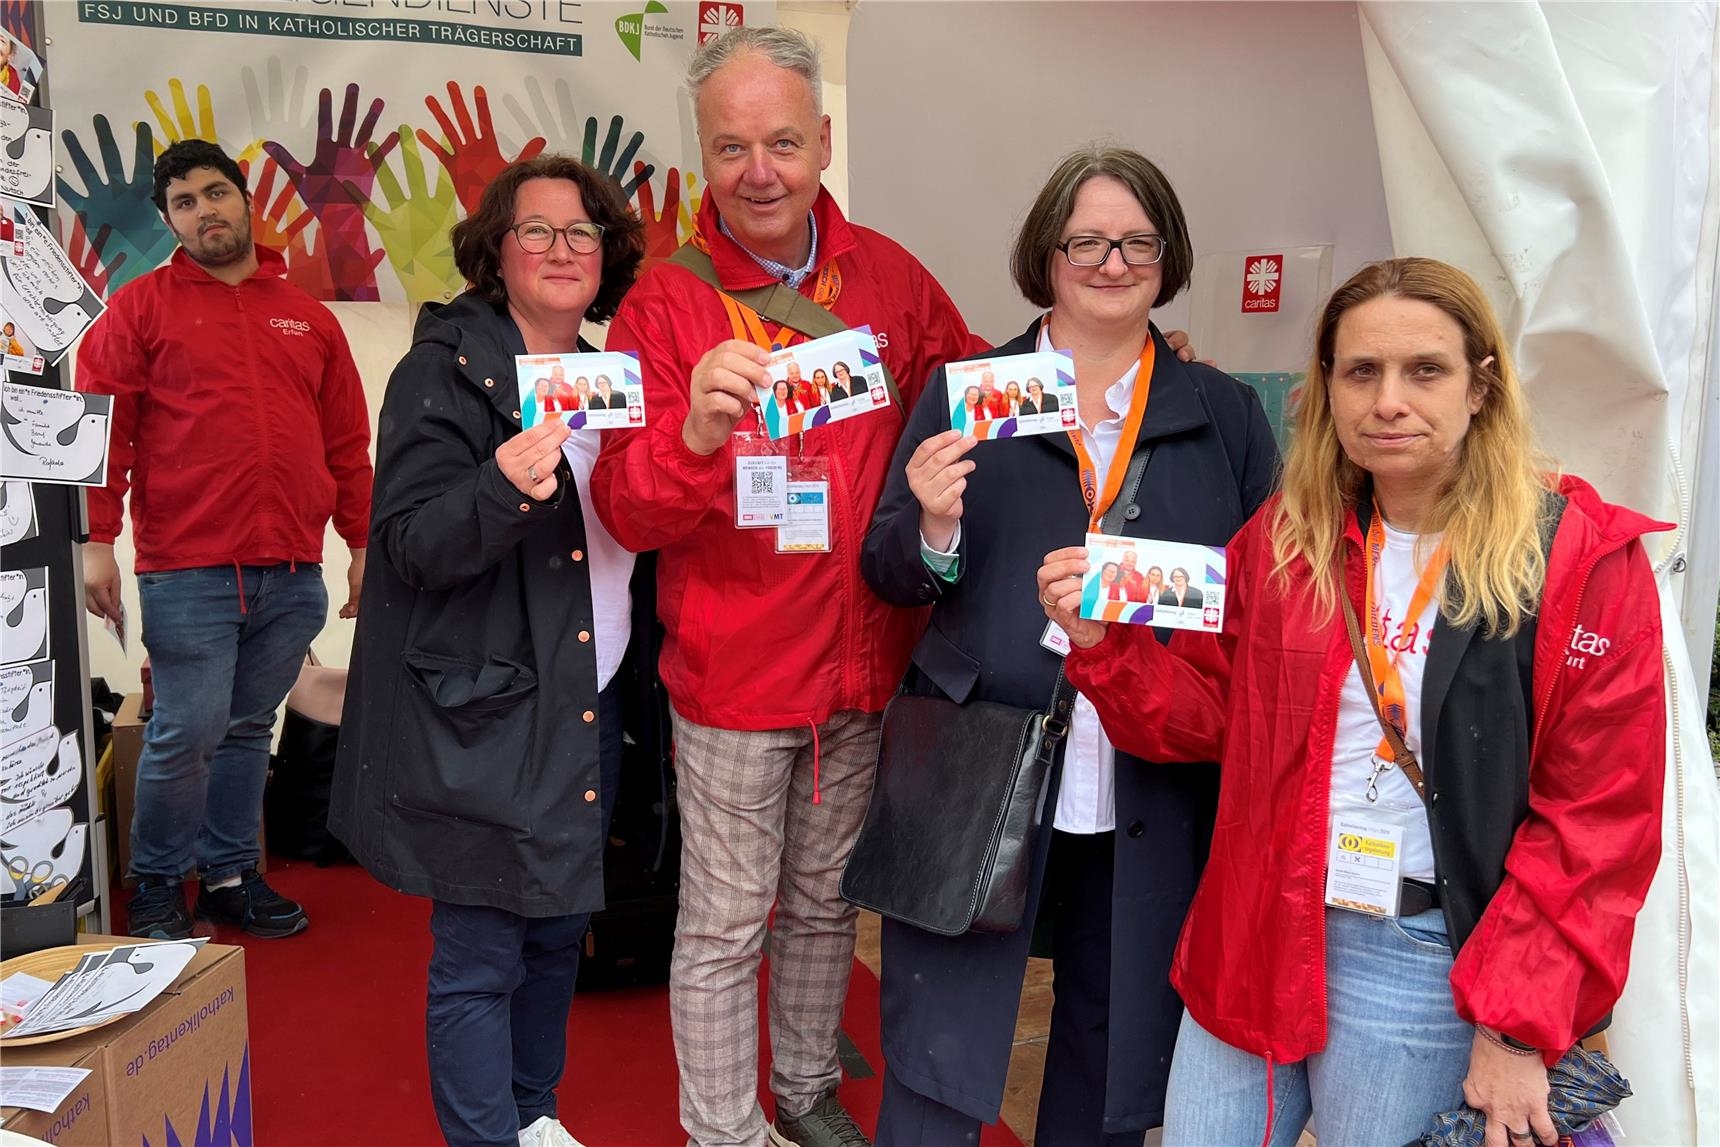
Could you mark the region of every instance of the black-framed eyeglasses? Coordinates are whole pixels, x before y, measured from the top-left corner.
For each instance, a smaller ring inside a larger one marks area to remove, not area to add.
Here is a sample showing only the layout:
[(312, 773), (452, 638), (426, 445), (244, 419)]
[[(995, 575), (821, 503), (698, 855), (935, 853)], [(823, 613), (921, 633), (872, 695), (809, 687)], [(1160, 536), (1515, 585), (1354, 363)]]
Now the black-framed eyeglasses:
[(528, 221), (509, 227), (523, 251), (534, 254), (542, 254), (551, 251), (558, 234), (564, 237), (568, 246), (575, 254), (592, 254), (601, 249), (604, 230), (602, 225), (591, 222), (573, 223), (564, 228), (557, 228), (540, 221)]
[(1065, 254), (1069, 264), (1080, 267), (1092, 267), (1104, 265), (1113, 249), (1120, 250), (1125, 263), (1134, 266), (1154, 265), (1163, 258), (1166, 247), (1164, 237), (1148, 234), (1138, 234), (1115, 239), (1094, 235), (1075, 235), (1055, 246)]

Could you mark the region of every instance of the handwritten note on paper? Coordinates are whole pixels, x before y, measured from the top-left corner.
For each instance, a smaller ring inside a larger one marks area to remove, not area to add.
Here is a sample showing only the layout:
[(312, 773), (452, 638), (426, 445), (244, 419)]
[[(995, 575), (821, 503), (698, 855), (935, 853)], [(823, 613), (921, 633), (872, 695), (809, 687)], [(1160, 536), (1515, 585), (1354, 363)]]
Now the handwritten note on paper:
[(0, 833), (12, 834), (46, 812), (72, 800), (82, 780), (82, 760), (76, 731), (61, 736), (57, 728), (50, 726), (6, 748), (0, 759)]
[(52, 1067), (9, 1067), (0, 1067), (0, 1106), (25, 1108), (53, 1114), (91, 1073), (91, 1069)]
[(46, 566), (30, 569), (0, 572), (0, 662), (11, 664), (44, 659), (49, 656), (49, 634), (48, 625), (49, 605)]
[(54, 662), (49, 659), (29, 664), (10, 665), (0, 670), (0, 745), (6, 747), (51, 725), (54, 687)]
[(54, 206), (53, 113), (51, 109), (0, 102), (0, 194), (42, 206)]
[(14, 233), (24, 241), (24, 250), (0, 262), (0, 310), (24, 332), (49, 363), (58, 363), (77, 338), (105, 311), (105, 305), (80, 275), (32, 210), (14, 218)]
[(0, 546), (12, 545), (36, 537), (39, 531), (34, 507), (34, 494), (29, 482), (8, 480), (0, 484)]
[(8, 382), (0, 386), (0, 476), (55, 484), (98, 485), (106, 484), (112, 403), (112, 396), (63, 391)]
[(198, 940), (132, 944), (85, 956), (73, 970), (60, 978), (29, 1010), (22, 1022), (0, 1036), (0, 1040), (82, 1027), (138, 1011), (168, 987), (192, 959), (204, 941)]

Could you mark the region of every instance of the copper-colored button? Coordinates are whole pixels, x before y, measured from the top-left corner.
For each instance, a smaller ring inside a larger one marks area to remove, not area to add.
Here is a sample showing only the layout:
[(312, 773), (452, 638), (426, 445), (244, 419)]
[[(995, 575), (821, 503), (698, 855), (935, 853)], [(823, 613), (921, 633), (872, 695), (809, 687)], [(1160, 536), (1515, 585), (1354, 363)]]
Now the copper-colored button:
[(592, 710), (587, 710), (582, 714), (584, 722), (589, 723), (595, 721), (595, 714)]
[(467, 365), (468, 361), (467, 357), (463, 355), (458, 356), (458, 361), (460, 365)]
[(585, 801), (589, 803), (595, 801), (598, 795), (595, 790), (585, 790), (584, 797)]
[(486, 378), (484, 381), (484, 385), (488, 388), (493, 388), (495, 384), (493, 378)]
[(519, 510), (522, 512), (528, 512), (530, 508), (528, 503), (523, 502), (519, 504)]
[(578, 640), (582, 643), (589, 642), (591, 637), (589, 631), (581, 630), (578, 634)]
[(576, 562), (583, 561), (584, 555), (582, 550), (577, 549), (572, 551), (571, 556), (572, 560)]

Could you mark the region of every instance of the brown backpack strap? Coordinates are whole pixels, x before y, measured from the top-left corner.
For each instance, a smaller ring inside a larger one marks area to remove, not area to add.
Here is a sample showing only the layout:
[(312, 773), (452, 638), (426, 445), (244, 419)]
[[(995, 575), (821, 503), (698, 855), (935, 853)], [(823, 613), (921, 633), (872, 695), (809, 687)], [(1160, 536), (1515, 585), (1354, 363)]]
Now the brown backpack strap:
[[(812, 338), (819, 338), (849, 330), (847, 325), (830, 311), (785, 284), (776, 283), (740, 291), (727, 290), (719, 281), (710, 255), (689, 243), (684, 243), (667, 260), (687, 270), (716, 290), (771, 321)], [(888, 367), (880, 358), (879, 364), (893, 403), (907, 416), (898, 387)]]
[(1394, 754), (1396, 764), (1426, 805), (1428, 800), (1423, 773), (1416, 758), (1395, 726), (1384, 717), (1379, 705), (1377, 688), (1366, 652), (1357, 616), (1346, 592), (1341, 589), (1339, 595), (1342, 605), (1352, 653), (1359, 670), (1368, 698), (1386, 739)]

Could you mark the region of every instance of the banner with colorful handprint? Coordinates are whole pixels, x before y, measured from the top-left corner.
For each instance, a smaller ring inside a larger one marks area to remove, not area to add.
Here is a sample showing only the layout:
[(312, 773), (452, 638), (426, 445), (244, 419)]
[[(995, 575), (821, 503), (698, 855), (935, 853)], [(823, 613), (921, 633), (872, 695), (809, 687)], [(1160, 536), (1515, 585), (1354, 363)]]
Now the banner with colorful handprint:
[(204, 0), (200, 3), (83, 1), (46, 6), (47, 30), (62, 63), (52, 84), (60, 147), (58, 191), (68, 255), (101, 296), (165, 262), (176, 242), (151, 200), (153, 159), (172, 142), (197, 137), (219, 143), (248, 173), (254, 239), (285, 254), (288, 279), (323, 300), (417, 302), (450, 298), (462, 288), (447, 233), (475, 205), (486, 184), (511, 161), (548, 151), (573, 155), (610, 173), (638, 206), (647, 228), (648, 261), (665, 257), (690, 234), (700, 195), (696, 141), (683, 83), (686, 61), (701, 37), (737, 24), (774, 21), (774, 2), (578, 3), (565, 0), (347, 0), (338, 5), (290, 0)]

